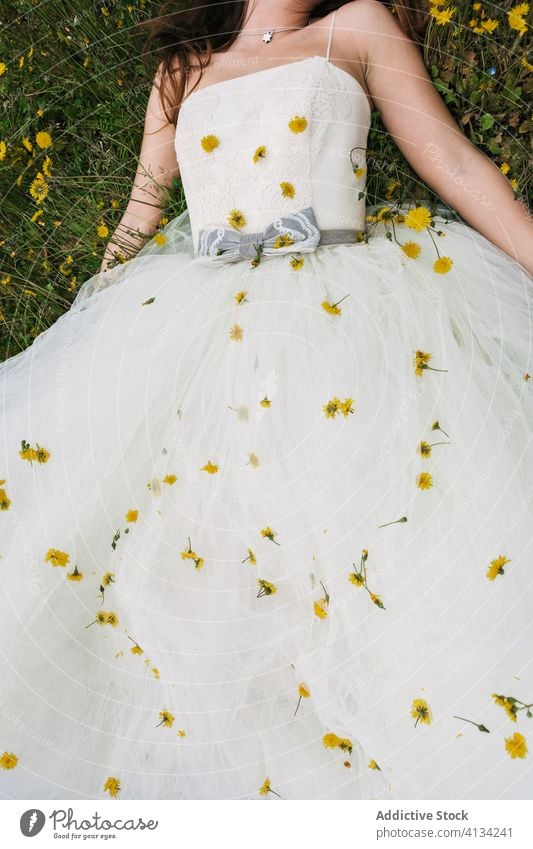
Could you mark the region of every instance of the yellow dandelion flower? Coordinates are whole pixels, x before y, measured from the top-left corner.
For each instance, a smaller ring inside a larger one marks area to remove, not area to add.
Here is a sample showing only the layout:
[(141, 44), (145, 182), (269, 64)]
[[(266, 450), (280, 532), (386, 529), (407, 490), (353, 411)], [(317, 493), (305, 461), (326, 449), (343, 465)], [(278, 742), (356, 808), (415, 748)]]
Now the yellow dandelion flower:
[(437, 25), (442, 26), (449, 23), (452, 19), (456, 11), (456, 7), (449, 7), (445, 9), (439, 9), (434, 7), (430, 7), (430, 13), (435, 20)]
[(82, 580), (84, 576), (83, 575), (78, 569), (77, 565), (75, 565), (73, 572), (71, 572), (67, 573), (67, 579), (74, 582)]
[(355, 168), (353, 173), (354, 173), (355, 178), (357, 179), (361, 178), (364, 174), (366, 170), (361, 166), (359, 166)]
[(314, 613), (317, 617), (321, 619), (325, 619), (328, 615), (327, 606), (328, 603), (326, 598), (322, 598), (317, 601), (314, 601), (313, 607)]
[(178, 736), (182, 737), (182, 738), (186, 736), (186, 732), (185, 729), (178, 729), (177, 733), (178, 735)]
[(433, 268), (435, 272), (440, 274), (444, 274), (448, 273), (451, 269), (453, 265), (453, 260), (448, 257), (440, 257), (433, 263)]
[(50, 458), (50, 452), (36, 441), (35, 448), (32, 448), (30, 444), (23, 439), (21, 443), (21, 450), (19, 451), (19, 455), (23, 460), (27, 460), (32, 464), (34, 460), (38, 463), (47, 463)]
[(305, 684), (301, 683), (298, 687), (298, 693), (299, 697), (297, 703), (296, 708), (293, 715), (296, 715), (301, 703), (302, 698), (310, 698), (310, 692), (308, 688), (307, 688)]
[(163, 483), (167, 484), (168, 485), (173, 485), (177, 480), (177, 476), (174, 474), (168, 474), (170, 475), (166, 475), (163, 479)]
[(365, 578), (362, 572), (354, 572), (348, 574), (348, 580), (356, 586), (364, 586), (365, 582)]
[(381, 769), (375, 759), (372, 759), (369, 761), (368, 768), (381, 771)]
[(253, 452), (252, 452), (248, 454), (249, 462), (249, 463), (254, 469), (259, 467), (260, 465), (260, 461), (257, 455)]
[(432, 720), (432, 714), (427, 702), (423, 699), (414, 699), (412, 703), (411, 716), (416, 719), (415, 726), (420, 722), (421, 723), (430, 724)]
[(106, 615), (106, 623), (104, 624), (110, 624), (113, 628), (117, 626), (119, 621), (117, 615), (113, 612), (108, 612)]
[(529, 3), (521, 3), (511, 9), (507, 13), (509, 26), (513, 29), (517, 31), (522, 35), (528, 30), (528, 27), (525, 18), (529, 11)]
[(382, 609), (385, 609), (382, 601), (380, 596), (379, 595), (374, 593), (370, 593), (370, 598), (373, 603), (377, 606)]
[(260, 535), (264, 538), (268, 539), (273, 542), (279, 545), (280, 544), (276, 542), (275, 538), (278, 534), (269, 526), (268, 526), (261, 530), (260, 531)]
[(0, 141), (0, 161), (3, 161), (6, 155), (7, 151), (7, 145), (5, 141), (1, 140)]
[(208, 461), (201, 469), (201, 471), (204, 471), (212, 475), (218, 473), (220, 467), (216, 464), (211, 463), (211, 461)]
[(39, 131), (35, 137), (35, 141), (39, 148), (44, 149), (48, 148), (52, 143), (52, 137), (48, 132), (44, 131)]
[(342, 402), (336, 396), (327, 402), (323, 407), (323, 411), (326, 417), (332, 419), (336, 416), (339, 411)]
[(10, 770), (15, 768), (18, 763), (18, 758), (15, 754), (4, 751), (0, 757), (0, 767), (6, 770)]
[(342, 311), (339, 307), (339, 304), (343, 302), (349, 295), (346, 295), (338, 301), (332, 304), (328, 301), (322, 301), (321, 305), (325, 312), (331, 315), (338, 316), (342, 315)]
[(156, 234), (155, 234), (153, 238), (154, 243), (159, 246), (163, 246), (167, 243), (167, 239), (166, 235), (160, 232)]
[(159, 670), (155, 667), (151, 667), (153, 668), (151, 670), (155, 678), (158, 679), (160, 678), (160, 674)]
[(201, 146), (206, 153), (211, 153), (221, 144), (217, 136), (212, 134), (204, 136), (201, 140)]
[(322, 307), (328, 314), (338, 316), (342, 314), (342, 309), (338, 308), (336, 304), (332, 304), (326, 301), (320, 303)]
[(270, 408), (272, 403), (270, 399), (266, 396), (264, 396), (264, 397), (260, 402), (260, 406), (264, 407), (265, 408)]
[(517, 707), (515, 703), (509, 699), (506, 699), (504, 706), (506, 712), (508, 716), (512, 721), (517, 722)]
[(431, 456), (432, 449), (432, 445), (425, 441), (421, 441), (418, 446), (418, 450), (422, 457), (426, 458)]
[(302, 116), (296, 115), (289, 121), (288, 126), (291, 132), (296, 133), (301, 133), (305, 131), (308, 125), (308, 122), (306, 118)]
[(257, 558), (254, 552), (251, 548), (247, 548), (247, 557), (241, 562), (243, 563), (248, 562), (252, 565), (255, 565), (257, 562)]
[(272, 583), (264, 579), (258, 579), (259, 589), (257, 596), (258, 598), (267, 595), (273, 594), (277, 591), (277, 587)]
[(302, 257), (298, 257), (292, 256), (289, 261), (291, 266), (294, 270), (299, 270), (303, 267), (304, 263), (304, 258)]
[(273, 247), (276, 249), (293, 246), (294, 241), (290, 235), (286, 233), (280, 235), (274, 240)]
[(69, 554), (53, 548), (50, 548), (47, 552), (45, 558), (45, 562), (51, 562), (53, 566), (58, 566), (62, 567), (66, 566), (70, 559)]
[(112, 582), (113, 583), (115, 582), (114, 580), (115, 574), (107, 571), (102, 578), (102, 582), (103, 586), (110, 586)]
[(328, 733), (323, 736), (323, 745), (327, 748), (339, 748), (343, 751), (348, 751), (351, 755), (353, 745), (351, 740), (347, 738), (342, 738), (337, 735), (333, 733)]
[(401, 246), (402, 250), (407, 257), (411, 259), (416, 259), (420, 255), (421, 251), (421, 246), (417, 243), (412, 241), (408, 241)]
[(295, 197), (295, 190), (294, 186), (290, 182), (282, 181), (280, 184), (282, 195), (284, 197), (292, 198)]
[(138, 644), (135, 644), (130, 650), (131, 653), (135, 655), (141, 655), (145, 652), (144, 651)]
[(510, 167), (509, 163), (505, 162), (503, 162), (500, 167), (501, 172), (505, 175), (510, 171)]
[(37, 204), (43, 203), (49, 192), (49, 188), (42, 173), (38, 172), (37, 176), (33, 180), (30, 185), (29, 190), (30, 195), (33, 197)]
[(270, 778), (269, 780), (268, 776), (259, 790), (259, 794), (266, 796), (271, 793), (281, 798), (280, 794), (279, 794), (271, 788)]
[(0, 510), (8, 510), (11, 504), (11, 500), (8, 497), (5, 489), (0, 487)]
[(421, 472), (418, 476), (417, 474), (416, 483), (417, 487), (422, 490), (428, 490), (433, 486), (432, 475), (427, 472)]
[(234, 297), (235, 300), (239, 305), (245, 302), (246, 302), (246, 297), (248, 293), (247, 291), (242, 291), (237, 293)]
[(264, 146), (259, 146), (256, 150), (253, 155), (253, 162), (257, 164), (258, 161), (265, 158), (267, 154), (267, 148)]
[(229, 335), (231, 340), (238, 342), (242, 341), (244, 335), (244, 331), (242, 327), (236, 324), (231, 327)]
[(236, 229), (240, 229), (246, 225), (246, 221), (244, 215), (238, 209), (234, 209), (230, 211), (227, 219), (229, 224)]
[(120, 780), (114, 777), (108, 777), (104, 785), (104, 792), (109, 792), (111, 798), (116, 798), (121, 789), (120, 784)]
[(432, 216), (430, 210), (423, 206), (421, 206), (410, 210), (406, 215), (405, 222), (408, 227), (418, 232), (420, 232), (428, 228), (432, 222)]
[(156, 727), (163, 725), (165, 727), (172, 727), (175, 720), (175, 718), (168, 710), (163, 710), (158, 713), (161, 721)]
[(422, 376), (424, 370), (428, 370), (439, 371), (443, 372), (447, 370), (440, 369), (436, 369), (428, 365), (429, 362), (432, 358), (432, 354), (418, 350), (414, 352), (414, 360), (415, 372), (417, 376)]
[(188, 549), (180, 553), (183, 560), (193, 560), (196, 569), (200, 569), (204, 564), (204, 559), (197, 554), (192, 548), (191, 542), (189, 537), (188, 542)]
[(355, 411), (353, 408), (354, 403), (354, 399), (350, 398), (346, 398), (344, 401), (339, 404), (339, 411), (346, 419), (349, 414), (353, 414)]
[(499, 575), (505, 574), (504, 566), (511, 561), (504, 555), (500, 555), (500, 556), (491, 561), (491, 563), (486, 574), (487, 578), (492, 581)]
[(3, 62), (0, 62), (0, 75), (1, 77), (5, 73), (7, 69), (7, 65)]
[(97, 234), (99, 238), (105, 238), (109, 235), (109, 231), (108, 227), (104, 224), (100, 224), (97, 229)]
[(22, 142), (23, 147), (30, 153), (34, 152), (33, 151), (33, 146), (31, 142), (28, 137), (23, 137)]
[(505, 738), (505, 747), (507, 752), (512, 759), (518, 758), (522, 759), (526, 757), (528, 750), (525, 737), (520, 732), (515, 732), (511, 738)]
[(135, 523), (138, 521), (139, 511), (135, 509), (130, 509), (126, 514), (125, 519), (126, 517), (126, 522), (131, 523)]

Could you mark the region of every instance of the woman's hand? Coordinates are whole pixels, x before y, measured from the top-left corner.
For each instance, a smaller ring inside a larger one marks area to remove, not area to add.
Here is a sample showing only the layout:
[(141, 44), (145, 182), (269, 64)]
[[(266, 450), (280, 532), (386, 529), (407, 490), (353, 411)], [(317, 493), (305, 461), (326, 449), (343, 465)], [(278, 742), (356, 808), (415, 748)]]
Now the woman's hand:
[(494, 163), (466, 137), (454, 120), (432, 82), (417, 46), (407, 37), (390, 11), (377, 0), (358, 0), (341, 8), (343, 15), (339, 38), (341, 51), (348, 56), (350, 48), (354, 53), (356, 39), (361, 41), (368, 90), (386, 128), (409, 163), (426, 184), (470, 225), (533, 274), (533, 224), (526, 208), (515, 196), (509, 182)]

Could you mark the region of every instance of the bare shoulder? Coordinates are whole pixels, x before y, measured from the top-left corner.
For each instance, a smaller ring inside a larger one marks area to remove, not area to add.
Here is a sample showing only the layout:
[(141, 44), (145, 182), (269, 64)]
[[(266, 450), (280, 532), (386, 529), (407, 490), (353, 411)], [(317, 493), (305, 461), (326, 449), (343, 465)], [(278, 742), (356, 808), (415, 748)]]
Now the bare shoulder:
[(354, 25), (358, 26), (363, 24), (368, 27), (380, 27), (402, 30), (395, 15), (392, 12), (384, 3), (379, 0), (353, 0), (338, 8), (336, 14), (336, 22), (341, 25)]
[(353, 0), (337, 9), (335, 28), (339, 51), (347, 58), (357, 50), (362, 60), (368, 62), (380, 52), (387, 52), (410, 41), (405, 34), (396, 17), (386, 5), (378, 0)]

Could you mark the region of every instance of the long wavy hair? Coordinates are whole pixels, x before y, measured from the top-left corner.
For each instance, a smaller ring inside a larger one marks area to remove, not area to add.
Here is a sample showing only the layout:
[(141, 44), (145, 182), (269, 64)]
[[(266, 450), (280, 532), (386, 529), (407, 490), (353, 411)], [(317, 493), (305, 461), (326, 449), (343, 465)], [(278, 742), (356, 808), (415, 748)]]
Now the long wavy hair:
[[(162, 4), (156, 17), (140, 23), (134, 28), (136, 34), (145, 36), (142, 52), (142, 59), (148, 75), (152, 77), (154, 70), (154, 58), (161, 67), (158, 83), (160, 101), (169, 122), (176, 123), (179, 106), (184, 99), (186, 88), (186, 77), (191, 55), (195, 57), (201, 70), (197, 85), (214, 52), (224, 52), (230, 48), (244, 25), (247, 6), (245, 0), (230, 2), (204, 3), (167, 0)], [(381, 0), (395, 12), (403, 31), (417, 43), (421, 41), (428, 22), (428, 0)], [(312, 19), (318, 19), (345, 5), (350, 0), (321, 0), (312, 11)]]

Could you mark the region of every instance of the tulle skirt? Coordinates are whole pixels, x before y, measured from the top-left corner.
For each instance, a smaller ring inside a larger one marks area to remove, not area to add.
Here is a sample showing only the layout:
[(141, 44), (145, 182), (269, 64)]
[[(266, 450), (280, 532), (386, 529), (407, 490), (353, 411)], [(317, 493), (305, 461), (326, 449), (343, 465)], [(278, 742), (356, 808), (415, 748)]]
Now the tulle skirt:
[[(3, 411), (1, 479), (1, 742), (0, 792), (4, 798), (75, 799), (421, 799), (532, 798), (531, 722), (524, 707), (533, 692), (532, 476), (531, 281), (522, 268), (462, 222), (439, 223), (453, 267), (445, 276), (434, 272), (435, 253), (426, 233), (419, 258), (410, 260), (380, 226), (367, 244), (321, 246), (295, 268), (287, 255), (215, 266), (194, 257), (186, 211), (166, 225), (164, 246), (150, 242), (135, 259), (86, 281), (70, 310), (24, 351), (0, 366)], [(401, 224), (396, 230), (404, 242), (414, 234)]]

